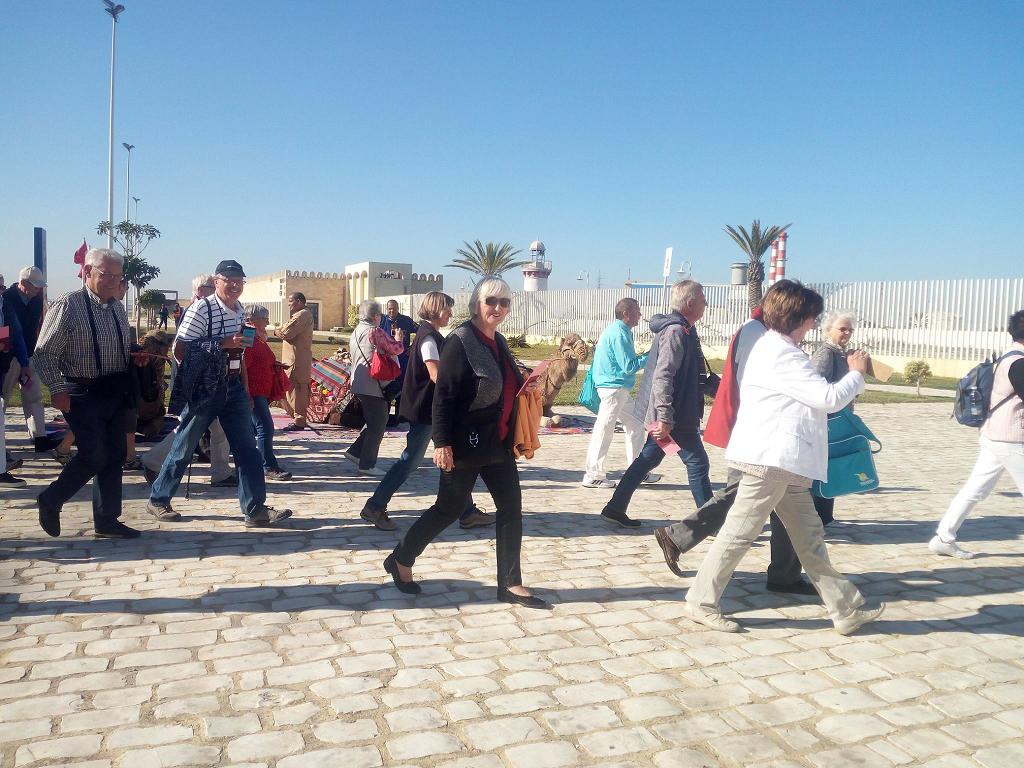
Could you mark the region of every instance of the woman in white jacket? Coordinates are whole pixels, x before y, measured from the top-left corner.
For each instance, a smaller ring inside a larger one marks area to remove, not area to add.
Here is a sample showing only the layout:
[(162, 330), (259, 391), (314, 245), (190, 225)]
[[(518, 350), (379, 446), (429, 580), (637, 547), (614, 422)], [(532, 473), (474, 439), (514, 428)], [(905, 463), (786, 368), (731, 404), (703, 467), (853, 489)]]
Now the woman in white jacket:
[(848, 357), (850, 372), (833, 384), (814, 372), (807, 354), (798, 346), (823, 310), (823, 297), (795, 281), (783, 280), (774, 284), (763, 299), (763, 319), (769, 331), (756, 342), (747, 362), (741, 386), (740, 406), (725, 456), (730, 466), (744, 472), (733, 508), (705, 558), (688, 593), (684, 616), (696, 622), (720, 631), (737, 632), (740, 624), (721, 615), (719, 601), (736, 567), (760, 532), (773, 508), (785, 526), (805, 571), (818, 591), (838, 632), (845, 635), (879, 616), (885, 606), (863, 610), (864, 598), (849, 580), (832, 568), (823, 538), (823, 526), (815, 510), (809, 488), (814, 479), (826, 480), (828, 455), (827, 415), (844, 407), (865, 388), (863, 375), (870, 360), (865, 352), (854, 352)]

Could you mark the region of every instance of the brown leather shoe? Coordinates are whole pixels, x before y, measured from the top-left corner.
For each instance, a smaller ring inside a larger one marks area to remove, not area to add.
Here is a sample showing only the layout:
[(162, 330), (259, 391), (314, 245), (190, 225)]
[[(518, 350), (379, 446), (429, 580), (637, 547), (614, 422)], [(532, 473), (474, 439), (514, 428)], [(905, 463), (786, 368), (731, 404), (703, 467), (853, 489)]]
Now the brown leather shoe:
[(662, 551), (666, 564), (673, 573), (679, 577), (685, 576), (678, 565), (678, 560), (681, 553), (668, 534), (666, 528), (655, 528), (654, 535)]

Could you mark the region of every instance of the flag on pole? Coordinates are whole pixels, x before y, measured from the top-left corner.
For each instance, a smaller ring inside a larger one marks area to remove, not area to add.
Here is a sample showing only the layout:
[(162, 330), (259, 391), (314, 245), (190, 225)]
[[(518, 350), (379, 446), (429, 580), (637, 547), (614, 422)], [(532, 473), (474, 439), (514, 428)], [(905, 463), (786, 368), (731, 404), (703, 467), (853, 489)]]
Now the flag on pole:
[(75, 264), (80, 265), (78, 276), (79, 278), (84, 280), (83, 267), (85, 261), (85, 257), (88, 250), (88, 247), (85, 239), (83, 237), (83, 244), (76, 251), (73, 258)]

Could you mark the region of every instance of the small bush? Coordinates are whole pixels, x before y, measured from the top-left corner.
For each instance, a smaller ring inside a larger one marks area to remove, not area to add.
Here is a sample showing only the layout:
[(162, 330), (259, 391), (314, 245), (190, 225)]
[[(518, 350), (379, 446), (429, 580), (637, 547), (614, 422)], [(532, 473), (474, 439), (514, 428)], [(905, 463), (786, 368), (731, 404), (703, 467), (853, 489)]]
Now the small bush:
[(349, 306), (347, 314), (347, 323), (348, 327), (353, 328), (355, 327), (358, 321), (358, 310), (357, 306), (353, 305)]
[(531, 347), (526, 341), (525, 335), (507, 336), (507, 342), (510, 349), (527, 349)]
[(925, 381), (932, 377), (932, 373), (926, 360), (912, 360), (907, 363), (904, 369), (903, 375), (905, 382), (916, 385), (916, 394), (920, 395), (921, 384)]

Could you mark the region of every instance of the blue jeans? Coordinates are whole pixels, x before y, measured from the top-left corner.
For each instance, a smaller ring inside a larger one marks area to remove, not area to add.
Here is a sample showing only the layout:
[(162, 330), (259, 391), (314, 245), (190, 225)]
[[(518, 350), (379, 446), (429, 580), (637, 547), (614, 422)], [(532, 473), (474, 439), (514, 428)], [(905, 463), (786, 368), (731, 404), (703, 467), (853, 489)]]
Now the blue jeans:
[(250, 517), (265, 507), (266, 491), (262, 456), (257, 448), (253, 428), (249, 396), (239, 377), (232, 377), (229, 381), (221, 383), (212, 397), (195, 409), (187, 405), (181, 415), (181, 421), (170, 450), (151, 489), (150, 501), (155, 504), (168, 504), (177, 489), (200, 439), (215, 417), (219, 419), (234, 456), (239, 478), (239, 501), (243, 515)]
[[(374, 493), (366, 503), (378, 510), (386, 510), (393, 496), (405, 482), (424, 456), (432, 434), (432, 424), (410, 424), (406, 446), (399, 459), (394, 463), (380, 482)], [(464, 517), (476, 509), (471, 497), (461, 517)]]
[(263, 465), (265, 470), (280, 470), (279, 465), (273, 450), (273, 443), (274, 425), (268, 398), (260, 396), (252, 397), (253, 407), (251, 419), (255, 432), (256, 446), (263, 458)]
[[(688, 476), (688, 483), (697, 508), (701, 507), (713, 496), (709, 475), (710, 466), (708, 457), (698, 432), (672, 433), (672, 438), (680, 447), (679, 456), (686, 467)], [(625, 514), (633, 494), (648, 473), (658, 466), (666, 455), (653, 438), (649, 436), (639, 456), (635, 459), (619, 482), (605, 510)]]

